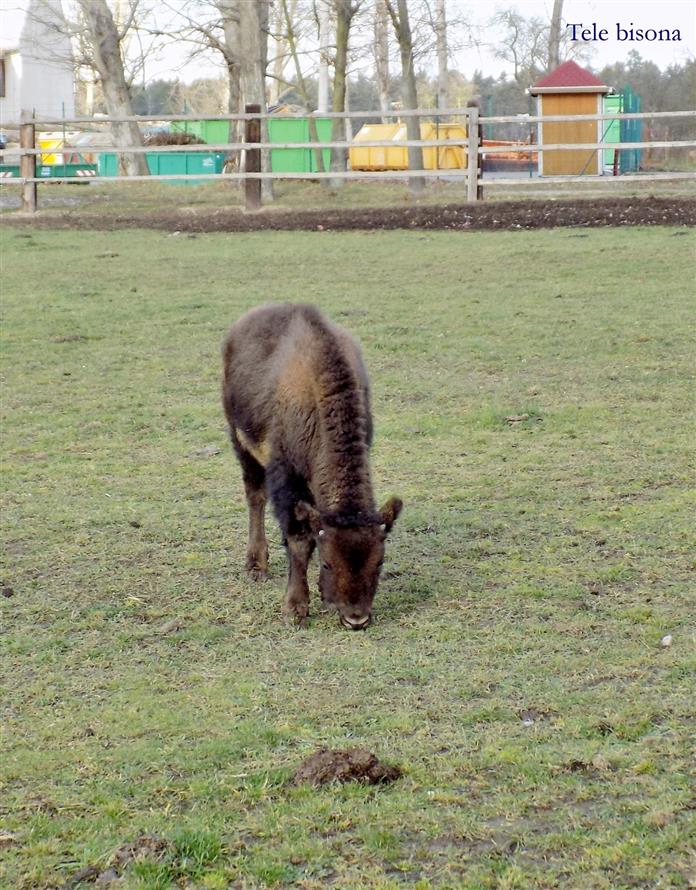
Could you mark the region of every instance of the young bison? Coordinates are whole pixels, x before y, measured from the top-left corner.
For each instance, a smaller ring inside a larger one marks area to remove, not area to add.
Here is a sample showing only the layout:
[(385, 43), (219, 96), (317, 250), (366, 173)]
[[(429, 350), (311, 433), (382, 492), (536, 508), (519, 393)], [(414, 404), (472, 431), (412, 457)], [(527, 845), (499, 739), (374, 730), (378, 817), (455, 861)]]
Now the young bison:
[(367, 627), (384, 555), (386, 538), (403, 505), (394, 497), (376, 512), (368, 463), (372, 429), (367, 375), (358, 346), (348, 333), (310, 305), (268, 305), (251, 310), (232, 327), (223, 347), (224, 368), (223, 400), (232, 442), (241, 465), (249, 511), (249, 537), (246, 566), (254, 578), (266, 576), (268, 553), (264, 527), (266, 496), (270, 496), (288, 554), (289, 574), (284, 610), (298, 625), (305, 627), (309, 611), (308, 564), (316, 545), (321, 562), (319, 586), (323, 601), (336, 607), (343, 625), (356, 631)]

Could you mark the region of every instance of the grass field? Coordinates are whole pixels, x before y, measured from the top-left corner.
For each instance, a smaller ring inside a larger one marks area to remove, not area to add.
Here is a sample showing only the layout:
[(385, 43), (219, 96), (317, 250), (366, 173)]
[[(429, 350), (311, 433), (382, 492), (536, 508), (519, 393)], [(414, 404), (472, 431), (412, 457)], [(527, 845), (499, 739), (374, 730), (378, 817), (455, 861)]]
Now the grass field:
[[(186, 215), (228, 208), (240, 208), (245, 204), (242, 186), (218, 180), (204, 185), (178, 185), (160, 182), (61, 184), (52, 183), (39, 186), (38, 198), (41, 215), (64, 217), (65, 213), (93, 212), (105, 217), (121, 214), (149, 216), (154, 208), (159, 212), (179, 211)], [(368, 207), (409, 206), (422, 204), (461, 203), (467, 200), (466, 183), (454, 181), (429, 182), (421, 197), (413, 198), (405, 182), (366, 181), (348, 182), (339, 188), (329, 188), (317, 182), (281, 181), (274, 184), (274, 202), (266, 203), (265, 210), (344, 209)], [(485, 201), (582, 198), (671, 197), (688, 198), (696, 195), (696, 178), (658, 181), (643, 180), (638, 176), (626, 176), (617, 181), (611, 177), (582, 179), (569, 183), (534, 179), (516, 186), (504, 186), (487, 183), (484, 188)], [(14, 212), (20, 205), (20, 188), (5, 180), (0, 187), (0, 214)]]
[[(122, 874), (121, 888), (340, 888), (683, 888), (696, 881), (693, 767), (695, 648), (694, 433), (695, 232), (668, 228), (487, 232), (290, 233), (190, 236), (153, 232), (76, 233), (2, 229), (4, 521), (1, 623), (0, 887), (25, 889), (62, 886), (87, 866)], [(362, 341), (373, 384), (376, 431), (373, 465), (377, 498), (400, 494), (406, 505), (392, 536), (372, 628), (359, 635), (340, 630), (335, 617), (315, 614), (308, 630), (292, 631), (283, 624), (284, 553), (270, 519), (272, 581), (254, 586), (243, 574), (246, 520), (239, 471), (228, 448), (218, 396), (219, 345), (228, 325), (251, 305), (271, 299), (316, 302)], [(362, 746), (404, 769), (405, 776), (390, 786), (290, 787), (293, 767), (321, 746)], [(163, 839), (135, 859), (123, 849), (146, 833)]]

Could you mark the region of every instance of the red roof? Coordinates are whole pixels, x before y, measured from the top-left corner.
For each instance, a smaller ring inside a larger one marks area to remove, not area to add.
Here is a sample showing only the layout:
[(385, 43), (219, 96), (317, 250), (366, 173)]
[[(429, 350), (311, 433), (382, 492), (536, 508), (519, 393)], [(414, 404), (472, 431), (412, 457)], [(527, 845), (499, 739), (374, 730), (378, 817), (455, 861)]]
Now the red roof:
[(531, 88), (531, 93), (541, 88), (545, 91), (556, 88), (562, 91), (566, 88), (579, 88), (586, 87), (591, 92), (608, 91), (608, 87), (593, 74), (570, 59), (569, 61), (564, 62), (551, 72), (543, 77)]

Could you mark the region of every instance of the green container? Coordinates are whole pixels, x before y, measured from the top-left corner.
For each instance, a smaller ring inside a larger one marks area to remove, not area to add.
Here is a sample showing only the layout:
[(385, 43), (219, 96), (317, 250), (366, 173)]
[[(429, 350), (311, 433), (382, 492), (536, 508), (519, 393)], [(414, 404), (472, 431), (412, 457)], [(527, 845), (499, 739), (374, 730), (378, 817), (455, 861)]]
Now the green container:
[[(182, 152), (148, 152), (146, 156), (148, 167), (151, 175), (212, 174), (221, 173), (224, 165), (225, 155), (221, 152)], [(102, 153), (99, 157), (99, 176), (118, 176), (118, 164), (117, 155), (110, 153)], [(170, 180), (170, 184), (201, 184), (206, 179), (191, 179), (189, 180)]]
[[(80, 177), (84, 177), (86, 183), (90, 177), (97, 175), (97, 165), (83, 163), (79, 164), (36, 165), (36, 176), (42, 178)], [(20, 169), (19, 165), (0, 164), (0, 174), (2, 174), (2, 178), (20, 178)]]
[[(271, 168), (273, 172), (300, 172), (309, 173), (318, 172), (316, 150), (308, 148), (296, 149), (271, 149)], [(309, 122), (308, 118), (288, 118), (278, 117), (268, 121), (269, 142), (294, 142), (298, 143), (310, 141)], [(330, 141), (332, 133), (332, 121), (328, 119), (316, 119), (317, 136), (319, 141)], [(323, 149), (322, 156), (325, 171), (329, 171), (331, 159), (331, 149)]]
[[(602, 126), (603, 142), (611, 144), (620, 142), (620, 131), (621, 123), (618, 119), (614, 121), (602, 121)], [(604, 97), (604, 113), (611, 114), (617, 114), (622, 112), (622, 95)], [(613, 166), (614, 160), (614, 150), (610, 148), (605, 150), (603, 154), (604, 159), (603, 162), (605, 166)]]
[(230, 141), (229, 134), (229, 121), (207, 120), (201, 120), (197, 121), (178, 121), (172, 122), (171, 129), (174, 132), (189, 133), (201, 139), (206, 143), (211, 144), (225, 144)]

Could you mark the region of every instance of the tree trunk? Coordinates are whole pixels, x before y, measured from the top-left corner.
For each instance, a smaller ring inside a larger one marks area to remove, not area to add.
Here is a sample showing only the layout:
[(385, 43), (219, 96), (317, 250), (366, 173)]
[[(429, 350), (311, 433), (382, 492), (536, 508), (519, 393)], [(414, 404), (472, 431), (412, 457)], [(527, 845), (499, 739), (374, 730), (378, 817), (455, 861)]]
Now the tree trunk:
[(329, 108), (329, 55), (330, 33), (330, 15), (329, 0), (317, 0), (319, 27), (320, 56), (319, 60), (318, 91), (317, 110), (321, 113), (327, 112)]
[[(272, 67), (272, 76), (269, 80), (268, 93), (268, 103), (270, 107), (278, 104), (281, 93), (281, 82), (286, 64), (285, 56), (287, 39), (284, 35), (284, 12), (282, 3), (273, 5), (274, 18), (273, 25), (274, 45)], [(294, 15), (294, 8), (290, 14)]]
[[(352, 142), (353, 138), (353, 120), (350, 118), (345, 118), (344, 123), (344, 133), (346, 142)], [(346, 112), (350, 112), (352, 110), (351, 103), (351, 88), (350, 81), (347, 77), (346, 81), (345, 96), (345, 108)]]
[(442, 110), (448, 106), (448, 61), (447, 30), (445, 8), (445, 0), (435, 0), (435, 29), (438, 72), (437, 77), (437, 107)]
[(563, 0), (554, 0), (549, 35), (547, 71), (555, 69), (560, 63), (560, 43), (562, 16)]
[[(397, 0), (397, 13), (394, 9), (392, 0), (386, 0), (389, 12), (393, 22), (399, 44), (402, 73), (402, 100), (404, 108), (409, 110), (418, 108), (418, 102), (411, 31), (408, 10), (407, 0)], [(408, 162), (410, 170), (423, 169), (423, 154), (420, 146), (408, 147)], [(409, 141), (420, 140), (420, 123), (417, 116), (408, 116), (406, 120), (407, 137)], [(425, 183), (423, 176), (414, 176), (409, 178), (409, 188), (414, 195), (422, 193)]]
[[(388, 12), (384, 0), (375, 0), (374, 21), (375, 34), (374, 49), (376, 77), (379, 97), (380, 110), (384, 113), (390, 110), (389, 89), (389, 47)], [(392, 118), (382, 117), (382, 123), (392, 122)]]
[[(242, 97), (244, 104), (259, 104), (263, 113), (267, 108), (265, 90), (265, 76), (267, 57), (267, 43), (269, 16), (269, 0), (243, 0), (238, 5), (239, 21), (239, 42)], [(262, 183), (262, 194), (265, 201), (272, 201), (273, 197), (272, 181), (264, 179)], [(270, 153), (266, 150), (262, 150), (262, 172), (270, 171)], [(268, 129), (266, 121), (262, 121), (261, 136), (263, 142), (268, 142)]]
[[(239, 65), (229, 60), (227, 64), (228, 78), (228, 114), (239, 114), (241, 109), (241, 94)], [(241, 141), (241, 131), (240, 121), (236, 120), (229, 120), (228, 138), (231, 143), (237, 143)], [(239, 158), (239, 150), (229, 150), (227, 157), (227, 161), (233, 164), (237, 163)]]
[[(334, 67), (334, 77), (332, 103), (332, 111), (337, 112), (344, 112), (346, 105), (346, 82), (349, 34), (352, 15), (351, 0), (335, 0), (336, 22), (336, 32), (335, 36), (336, 48)], [(346, 171), (346, 164), (347, 154), (345, 149), (332, 149), (331, 160), (331, 171)], [(345, 124), (343, 119), (333, 119), (332, 141), (345, 141)], [(343, 179), (332, 180), (332, 186), (339, 187), (345, 183)]]
[[(80, 0), (80, 5), (93, 49), (95, 64), (101, 81), (106, 105), (109, 116), (118, 117), (132, 116), (133, 112), (130, 94), (125, 77), (118, 32), (111, 12), (105, 0)], [(112, 122), (111, 127), (115, 144), (119, 148), (124, 148), (143, 145), (142, 136), (136, 122)], [(145, 154), (121, 154), (119, 158), (119, 170), (127, 175), (145, 175), (149, 173)]]
[[(228, 81), (228, 114), (238, 114), (242, 110), (242, 106), (239, 51), (239, 15), (234, 0), (221, 0), (218, 8), (222, 16), (222, 23), (224, 38), (224, 56), (227, 69)], [(230, 120), (229, 124), (228, 137), (230, 142), (240, 142), (242, 129), (239, 121)], [(227, 157), (227, 161), (233, 163), (239, 161), (239, 151), (230, 151)]]
[[(310, 102), (305, 78), (302, 71), (297, 48), (297, 41), (287, 0), (280, 0), (280, 9), (284, 16), (286, 28), (286, 38), (295, 69), (297, 86), (306, 108), (309, 112)], [(310, 116), (308, 122), (310, 142), (319, 142), (315, 117)], [(325, 172), (322, 149), (315, 149), (315, 159), (318, 172)], [(326, 185), (326, 180), (321, 181)]]

